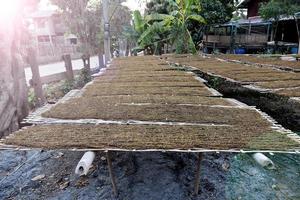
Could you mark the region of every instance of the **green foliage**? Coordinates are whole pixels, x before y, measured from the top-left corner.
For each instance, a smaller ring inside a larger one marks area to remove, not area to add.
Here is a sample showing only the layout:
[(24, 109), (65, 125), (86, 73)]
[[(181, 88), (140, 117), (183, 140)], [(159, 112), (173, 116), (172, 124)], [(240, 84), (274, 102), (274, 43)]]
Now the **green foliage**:
[(146, 4), (146, 9), (145, 11), (147, 15), (153, 14), (154, 13), (165, 14), (169, 14), (172, 9), (173, 11), (173, 9), (170, 3), (168, 2), (170, 1), (162, 0), (152, 0)]
[(213, 77), (209, 82), (209, 83), (213, 88), (217, 89), (222, 85), (224, 81), (220, 78), (216, 77)]
[(215, 24), (227, 22), (232, 18), (232, 13), (235, 9), (234, 4), (234, 0), (203, 0), (199, 1), (195, 0), (152, 0), (146, 4), (146, 13), (144, 27), (146, 26), (147, 31), (139, 41), (140, 46), (148, 47), (151, 46), (155, 49), (155, 45), (159, 43), (161, 47), (165, 43), (172, 45), (175, 49), (177, 53), (193, 53), (197, 50), (195, 44), (199, 43), (203, 35), (205, 24)]
[(37, 104), (37, 99), (34, 92), (33, 88), (30, 88), (28, 91), (28, 101), (29, 107), (31, 110), (35, 108)]
[[(281, 17), (292, 17), (294, 18), (297, 30), (299, 45), (300, 43), (300, 31), (298, 19), (299, 16), (296, 16), (296, 12), (300, 12), (300, 4), (299, 0), (272, 0), (270, 1), (262, 4), (259, 10), (260, 15), (265, 19), (274, 19), (275, 21), (274, 26), (275, 24), (275, 29), (274, 33), (276, 36), (277, 32), (278, 24)], [(275, 36), (275, 51), (277, 51), (277, 39)], [(300, 47), (299, 49), (299, 55), (300, 53)]]
[[(50, 0), (54, 5), (58, 6), (64, 19), (69, 31), (76, 35), (80, 41), (85, 54), (90, 54), (97, 53), (97, 51), (102, 44), (101, 43), (103, 39), (103, 29), (102, 4), (101, 0)], [(121, 5), (120, 1), (114, 0), (110, 0), (109, 9), (110, 18), (111, 30), (112, 37), (116, 37), (121, 36), (123, 31), (123, 26), (127, 25), (126, 26), (130, 25), (131, 13), (128, 8)]]
[(64, 80), (61, 86), (60, 90), (61, 90), (63, 94), (67, 94), (70, 90), (72, 90), (74, 86), (74, 82), (73, 81), (65, 80)]
[(278, 19), (279, 21), (280, 17), (294, 16), (296, 14), (294, 13), (300, 12), (300, 2), (297, 0), (272, 0), (267, 3), (263, 3), (260, 8), (259, 11), (260, 15), (265, 19), (272, 19), (272, 18), (277, 21)]
[(202, 0), (201, 4), (203, 9), (202, 9), (200, 13), (206, 20), (208, 25), (217, 24), (221, 24), (230, 21), (233, 15), (232, 13), (235, 11), (234, 1), (232, 0)]
[(132, 48), (137, 46), (137, 42), (140, 35), (134, 28), (133, 26), (123, 26), (123, 28), (122, 37), (126, 39), (127, 40), (127, 44), (129, 49), (128, 50)]
[(73, 88), (82, 88), (84, 85), (92, 80), (91, 76), (89, 75), (89, 71), (87, 69), (83, 68), (80, 72), (81, 73), (77, 76), (76, 76), (73, 84)]
[[(145, 29), (141, 35), (138, 41), (140, 46), (144, 47), (145, 49), (149, 48), (153, 48), (154, 53), (158, 53), (164, 43), (168, 43), (174, 46), (176, 50), (176, 53), (195, 53), (196, 51), (195, 45), (188, 29), (188, 23), (192, 21), (197, 23), (204, 24), (205, 22), (204, 18), (198, 14), (201, 10), (201, 6), (198, 0), (169, 0), (162, 4), (167, 5), (168, 9), (169, 7), (168, 13), (161, 13), (155, 12), (151, 13), (144, 18), (143, 23)], [(135, 18), (140, 16), (134, 15)]]
[(137, 10), (133, 12), (134, 24), (134, 28), (137, 33), (142, 34), (145, 30), (145, 26), (146, 24), (142, 16), (141, 15), (140, 11)]

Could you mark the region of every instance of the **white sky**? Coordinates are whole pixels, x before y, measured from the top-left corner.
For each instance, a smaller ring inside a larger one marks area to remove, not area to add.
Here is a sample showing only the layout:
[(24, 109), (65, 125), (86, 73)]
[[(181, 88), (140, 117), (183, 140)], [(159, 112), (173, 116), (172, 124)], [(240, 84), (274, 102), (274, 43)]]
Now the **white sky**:
[[(135, 10), (139, 10), (143, 12), (144, 8), (145, 8), (146, 0), (126, 0), (126, 2), (122, 3), (122, 5), (127, 6), (130, 10), (134, 11)], [(56, 9), (56, 6), (50, 5), (52, 4), (48, 1), (50, 0), (41, 0), (39, 4), (39, 9), (42, 10), (51, 10)]]
[(58, 7), (51, 5), (52, 4), (48, 1), (50, 0), (41, 0), (39, 4), (39, 9), (42, 10), (54, 10)]
[(126, 2), (122, 3), (122, 5), (127, 6), (130, 10), (134, 11), (135, 10), (140, 10), (142, 12), (144, 11), (146, 3), (146, 0), (127, 0)]

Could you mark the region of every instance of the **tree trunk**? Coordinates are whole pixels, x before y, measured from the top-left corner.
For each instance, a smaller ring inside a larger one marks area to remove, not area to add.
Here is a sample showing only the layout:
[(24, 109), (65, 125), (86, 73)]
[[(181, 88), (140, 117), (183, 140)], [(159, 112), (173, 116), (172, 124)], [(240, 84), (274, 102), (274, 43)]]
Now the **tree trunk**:
[(20, 51), (20, 39), (21, 31), (18, 25), (18, 17), (16, 17), (14, 21), (9, 21), (9, 22), (0, 20), (0, 34), (4, 37), (1, 37), (0, 48), (0, 57), (1, 55), (0, 64), (0, 137), (7, 135), (13, 131), (17, 130), (22, 119), (28, 115), (28, 101), (27, 97), (28, 93), (26, 83), (24, 69), (24, 63)]
[(72, 62), (70, 54), (66, 54), (62, 56), (62, 58), (65, 64), (66, 72), (66, 76), (68, 81), (73, 81), (74, 79), (74, 75), (73, 71)]
[(100, 48), (99, 52), (98, 53), (98, 59), (99, 65), (99, 69), (100, 71), (103, 67), (104, 69), (104, 62), (103, 55), (104, 53), (102, 49)]
[(45, 102), (45, 98), (43, 92), (41, 79), (39, 69), (37, 58), (37, 54), (35, 49), (33, 47), (29, 47), (28, 50), (28, 62), (31, 68), (32, 74), (32, 80), (31, 84), (34, 90), (35, 95), (37, 103), (37, 106), (40, 106), (44, 104)]
[(90, 61), (90, 55), (89, 54), (85, 54), (82, 56), (82, 60), (84, 65), (84, 69), (88, 72), (90, 73), (88, 74), (91, 74)]

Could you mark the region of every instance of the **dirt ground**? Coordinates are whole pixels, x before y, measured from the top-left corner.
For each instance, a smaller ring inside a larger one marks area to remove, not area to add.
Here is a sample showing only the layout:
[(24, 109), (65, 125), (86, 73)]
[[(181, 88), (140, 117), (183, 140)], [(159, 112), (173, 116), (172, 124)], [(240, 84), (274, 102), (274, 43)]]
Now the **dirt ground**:
[[(277, 170), (267, 170), (257, 165), (249, 155), (243, 154), (205, 154), (201, 165), (201, 191), (197, 197), (192, 196), (197, 155), (192, 153), (113, 153), (113, 168), (116, 176), (119, 193), (118, 197), (113, 196), (104, 153), (97, 153), (93, 167), (87, 177), (78, 177), (74, 172), (77, 163), (82, 156), (83, 152), (51, 151), (10, 151), (0, 151), (0, 199), (96, 199), (145, 200), (168, 200), (175, 200), (234, 199), (300, 199), (300, 192), (297, 188), (300, 184), (300, 156), (282, 155), (271, 156), (277, 166)], [(31, 180), (35, 177), (39, 180)]]

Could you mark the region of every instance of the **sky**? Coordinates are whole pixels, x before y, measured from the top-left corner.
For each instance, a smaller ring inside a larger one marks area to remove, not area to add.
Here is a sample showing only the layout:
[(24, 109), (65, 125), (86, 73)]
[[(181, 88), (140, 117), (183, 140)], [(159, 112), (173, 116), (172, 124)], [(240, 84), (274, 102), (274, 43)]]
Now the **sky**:
[(133, 10), (138, 10), (143, 11), (145, 7), (145, 3), (146, 4), (144, 0), (127, 0), (126, 2), (122, 3), (123, 5), (127, 6), (130, 10), (135, 11)]
[(42, 10), (54, 10), (58, 7), (51, 5), (51, 4), (49, 0), (41, 0), (39, 4), (39, 9)]
[[(122, 5), (127, 6), (130, 10), (135, 11), (133, 10), (138, 10), (143, 11), (145, 7), (145, 0), (126, 0), (126, 2), (122, 3)], [(40, 5), (39, 3), (39, 8), (42, 10), (56, 9), (56, 6), (51, 5), (49, 1), (50, 0), (41, 0)]]

